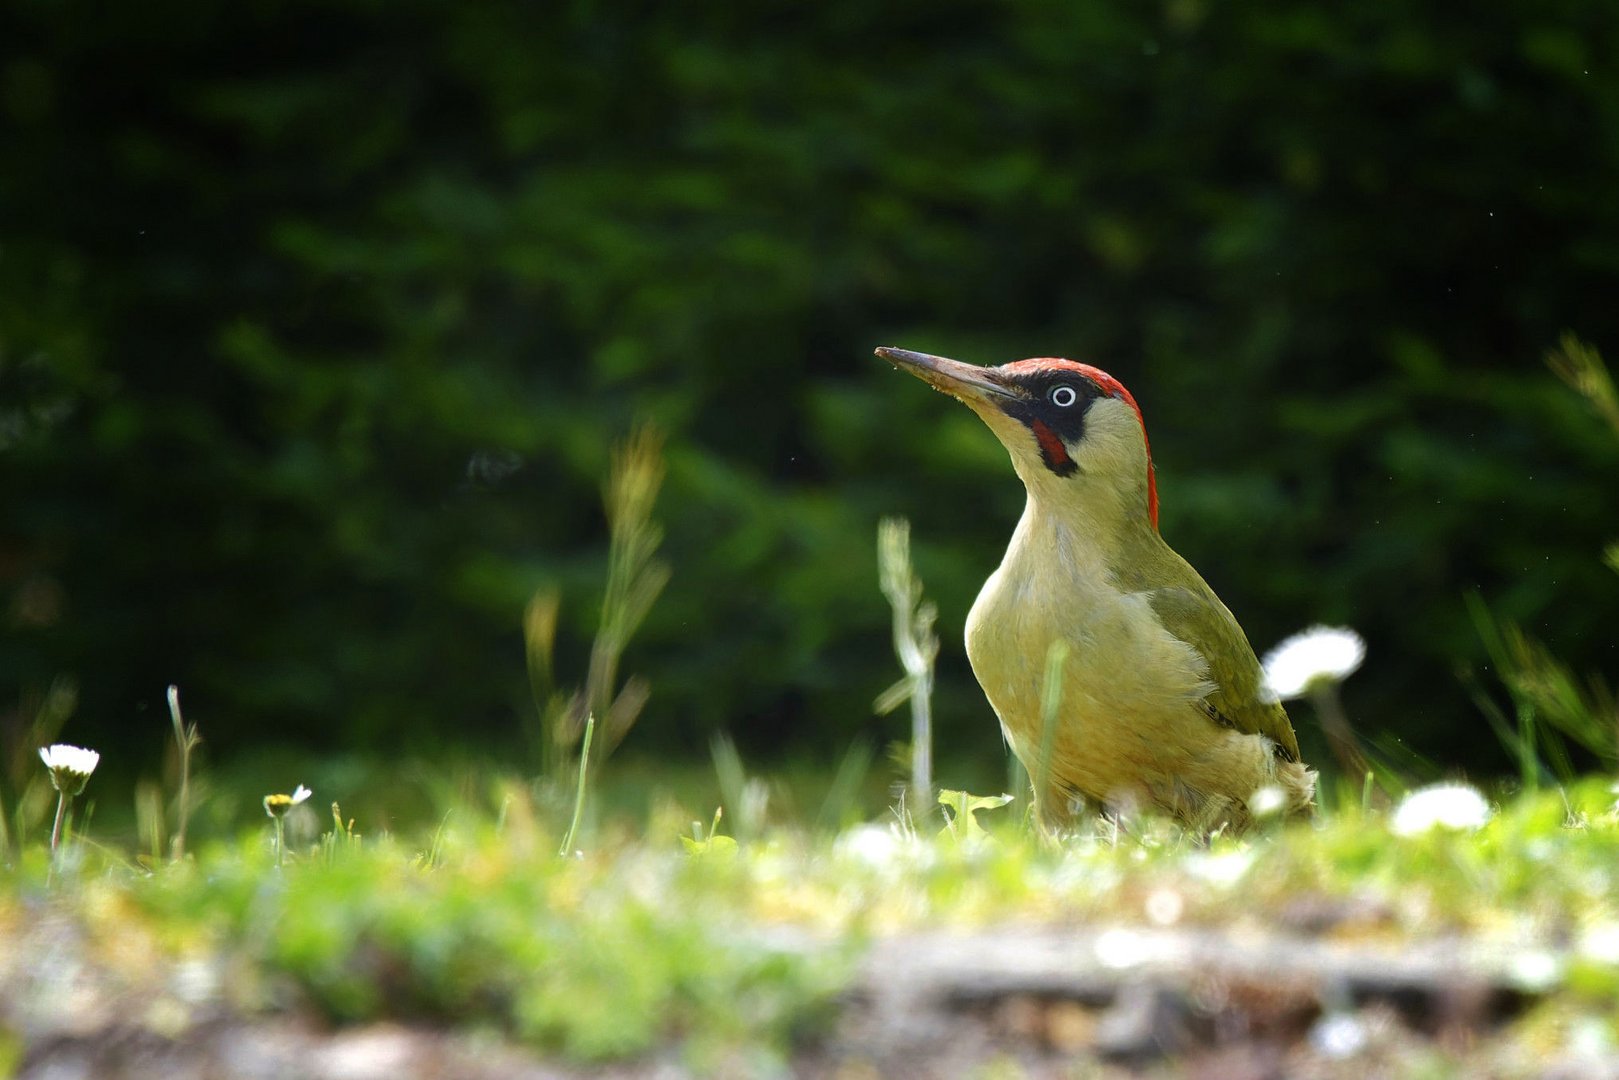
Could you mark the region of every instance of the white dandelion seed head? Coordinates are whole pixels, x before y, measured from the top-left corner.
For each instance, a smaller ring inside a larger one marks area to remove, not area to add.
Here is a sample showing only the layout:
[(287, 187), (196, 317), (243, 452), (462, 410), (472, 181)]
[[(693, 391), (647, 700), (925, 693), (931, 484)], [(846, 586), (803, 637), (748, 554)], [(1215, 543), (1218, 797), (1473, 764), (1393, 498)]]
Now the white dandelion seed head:
[(1320, 686), (1338, 683), (1358, 669), (1365, 657), (1365, 641), (1359, 634), (1346, 627), (1330, 627), (1318, 625), (1286, 638), (1266, 654), (1263, 663), (1265, 694), (1270, 701), (1283, 701), (1301, 697)]
[(70, 796), (78, 794), (83, 788), (99, 763), (99, 752), (67, 744), (55, 744), (39, 750), (40, 757), (51, 774), (53, 784), (57, 790)]
[(1394, 813), (1391, 828), (1397, 834), (1403, 836), (1421, 835), (1439, 828), (1472, 831), (1482, 827), (1493, 815), (1489, 804), (1476, 788), (1463, 783), (1439, 783), (1415, 790), (1403, 796)]

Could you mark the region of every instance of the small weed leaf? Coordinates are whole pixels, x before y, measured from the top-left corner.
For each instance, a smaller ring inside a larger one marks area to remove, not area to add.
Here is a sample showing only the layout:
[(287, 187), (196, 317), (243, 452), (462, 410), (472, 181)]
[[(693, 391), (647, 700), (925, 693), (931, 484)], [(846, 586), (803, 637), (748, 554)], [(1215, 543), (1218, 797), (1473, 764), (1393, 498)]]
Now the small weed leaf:
[(737, 840), (727, 835), (712, 835), (705, 839), (699, 840), (685, 836), (680, 837), (687, 852), (694, 856), (724, 858), (734, 857), (738, 850)]
[(1014, 799), (1009, 793), (996, 796), (977, 796), (966, 792), (946, 789), (939, 793), (938, 802), (950, 811), (949, 820), (939, 836), (948, 836), (958, 841), (981, 838), (987, 835), (974, 816), (976, 811), (1000, 808), (1007, 805)]
[(713, 820), (708, 829), (706, 838), (701, 822), (692, 822), (692, 837), (680, 837), (688, 853), (694, 856), (712, 856), (718, 858), (729, 858), (735, 856), (738, 850), (738, 843), (733, 837), (717, 833), (723, 816), (723, 807), (717, 807)]

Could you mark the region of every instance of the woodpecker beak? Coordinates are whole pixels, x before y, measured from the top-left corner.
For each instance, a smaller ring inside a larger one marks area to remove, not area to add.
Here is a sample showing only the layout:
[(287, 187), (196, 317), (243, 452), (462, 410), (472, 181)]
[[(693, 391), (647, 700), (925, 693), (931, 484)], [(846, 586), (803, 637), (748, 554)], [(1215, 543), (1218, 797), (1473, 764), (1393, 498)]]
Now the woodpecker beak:
[(937, 356), (890, 347), (878, 347), (875, 354), (923, 380), (935, 388), (956, 398), (969, 406), (1000, 406), (1004, 402), (1021, 400), (1021, 396), (995, 379), (986, 368)]

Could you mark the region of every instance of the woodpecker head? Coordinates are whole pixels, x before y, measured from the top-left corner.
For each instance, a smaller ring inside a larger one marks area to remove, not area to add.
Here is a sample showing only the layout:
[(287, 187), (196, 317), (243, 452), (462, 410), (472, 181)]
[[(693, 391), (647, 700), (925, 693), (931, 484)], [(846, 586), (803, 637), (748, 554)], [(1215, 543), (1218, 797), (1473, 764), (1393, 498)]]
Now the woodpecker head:
[(1159, 519), (1155, 479), (1143, 416), (1131, 393), (1114, 377), (1090, 365), (1059, 358), (1032, 358), (994, 367), (984, 367), (902, 349), (881, 347), (876, 354), (966, 404), (992, 429), (1011, 455), (1014, 467), (1035, 499), (1093, 501), (1100, 492), (1120, 497), (1122, 512), (1144, 513), (1155, 530)]

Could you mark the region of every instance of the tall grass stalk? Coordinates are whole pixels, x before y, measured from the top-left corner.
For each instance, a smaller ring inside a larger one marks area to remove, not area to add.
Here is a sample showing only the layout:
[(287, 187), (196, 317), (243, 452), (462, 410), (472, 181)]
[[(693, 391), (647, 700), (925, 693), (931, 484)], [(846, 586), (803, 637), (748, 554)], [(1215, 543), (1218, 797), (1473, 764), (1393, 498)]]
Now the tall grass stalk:
[(557, 690), (554, 658), (561, 599), (560, 592), (552, 587), (541, 587), (534, 592), (525, 608), (523, 622), (526, 664), (535, 717), (542, 729), (542, 736), (538, 740), (542, 772), (548, 775), (557, 775), (562, 767), (562, 751), (566, 749), (567, 734), (564, 719), (569, 707), (568, 697)]
[(170, 851), (171, 858), (176, 861), (184, 860), (189, 820), (192, 810), (191, 797), (191, 774), (192, 752), (201, 741), (198, 726), (184, 724), (181, 711), (178, 686), (170, 684), (167, 689), (167, 700), (176, 744), (179, 778), (179, 789), (176, 806), (176, 827)]
[(1538, 791), (1543, 776), (1547, 771), (1538, 754), (1532, 710), (1519, 705), (1515, 723), (1509, 719), (1501, 707), (1469, 673), (1463, 672), (1461, 676), (1475, 704), (1490, 725), (1498, 740), (1517, 765), (1522, 788), (1526, 791)]
[[(355, 819), (344, 820), (339, 803), (335, 801), (331, 805), (333, 829), (321, 837), (321, 844), (326, 864), (333, 865), (341, 854), (357, 850), (360, 845), (360, 836), (354, 832)], [(436, 859), (440, 851), (441, 841), (449, 811), (446, 811), (433, 838), (429, 851), (429, 859)]]
[(1619, 695), (1599, 676), (1583, 680), (1513, 622), (1493, 616), (1481, 598), (1474, 594), (1467, 596), (1469, 612), (1498, 678), (1506, 689), (1514, 707), (1515, 723), (1508, 721), (1502, 710), (1473, 679), (1467, 679), (1471, 694), (1505, 746), (1518, 761), (1526, 790), (1538, 789), (1542, 775), (1555, 775), (1566, 781), (1576, 773), (1564, 739), (1570, 739), (1598, 757), (1609, 769), (1619, 767)]
[(578, 769), (578, 778), (571, 821), (559, 851), (559, 855), (566, 856), (574, 850), (574, 842), (582, 820), (587, 794), (591, 748), (596, 724), (595, 718), (593, 713), (586, 718)]
[(922, 585), (911, 566), (909, 521), (893, 517), (881, 520), (878, 531), (879, 585), (891, 604), (893, 619), (893, 644), (906, 675), (876, 699), (874, 709), (884, 715), (908, 699), (912, 718), (910, 800), (918, 815), (930, 812), (933, 807), (931, 695), (939, 640), (932, 630), (938, 614), (933, 604), (922, 600)]
[[(448, 825), (455, 808), (451, 807), (445, 810), (440, 819), (424, 858), (424, 868), (431, 870), (439, 868), (442, 864), (446, 845), (448, 841)], [(334, 817), (341, 819), (335, 803), (334, 803)]]
[(619, 670), (625, 649), (669, 581), (670, 567), (656, 555), (664, 534), (652, 514), (665, 472), (662, 436), (651, 426), (640, 426), (615, 450), (603, 496), (609, 532), (607, 578), (584, 685), (571, 693), (558, 690), (553, 661), (561, 596), (553, 587), (536, 589), (524, 613), (524, 631), (530, 687), (542, 728), (542, 767), (555, 789), (560, 787), (573, 746), (580, 745), (573, 816), (562, 850), (569, 850), (579, 826), (592, 776), (636, 722), (650, 696), (650, 683), (635, 675), (619, 683)]
[(595, 756), (599, 766), (633, 726), (650, 696), (650, 685), (637, 676), (618, 682), (623, 653), (670, 578), (669, 566), (656, 555), (664, 533), (651, 516), (664, 475), (663, 438), (654, 428), (642, 426), (614, 451), (603, 498), (609, 531), (607, 576), (597, 629), (592, 644), (584, 686), (570, 693), (557, 690), (553, 660), (560, 604), (559, 592), (546, 586), (535, 591), (524, 613), (524, 630), (531, 691), (544, 733), (544, 767), (553, 777), (560, 774), (591, 717), (597, 720)]
[(723, 804), (732, 810), (733, 830), (738, 841), (749, 842), (757, 838), (762, 832), (766, 823), (770, 791), (768, 784), (761, 778), (748, 776), (735, 742), (727, 734), (719, 734), (711, 742), (711, 754)]
[(149, 853), (150, 865), (155, 867), (164, 861), (166, 845), (166, 810), (163, 785), (155, 781), (143, 779), (137, 782), (134, 794), (134, 802), (137, 831), (141, 846)]
[(1565, 333), (1560, 339), (1557, 347), (1547, 354), (1546, 363), (1555, 375), (1587, 400), (1593, 409), (1611, 428), (1615, 435), (1619, 437), (1619, 390), (1598, 351), (1571, 333)]
[(860, 739), (852, 743), (841, 759), (825, 795), (816, 819), (817, 829), (836, 831), (843, 826), (851, 808), (857, 804), (860, 788), (868, 773), (874, 752), (869, 741)]
[(651, 516), (665, 471), (662, 436), (652, 427), (640, 427), (615, 453), (604, 499), (609, 528), (609, 565), (598, 631), (592, 647), (585, 688), (575, 713), (597, 717), (600, 726), (598, 754), (604, 759), (622, 739), (639, 715), (650, 692), (645, 680), (634, 676), (618, 687), (618, 673), (623, 652), (671, 577), (668, 565), (655, 556), (664, 532)]

